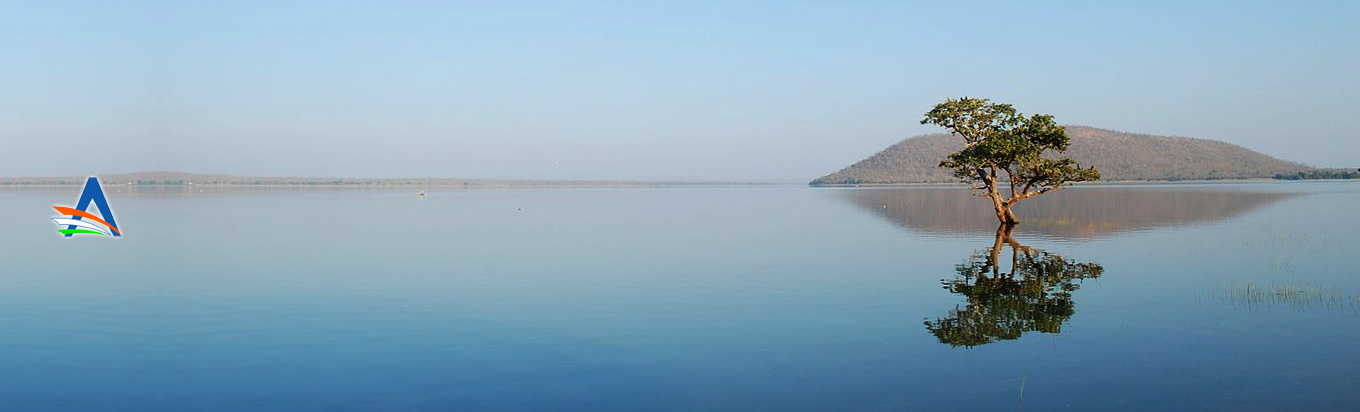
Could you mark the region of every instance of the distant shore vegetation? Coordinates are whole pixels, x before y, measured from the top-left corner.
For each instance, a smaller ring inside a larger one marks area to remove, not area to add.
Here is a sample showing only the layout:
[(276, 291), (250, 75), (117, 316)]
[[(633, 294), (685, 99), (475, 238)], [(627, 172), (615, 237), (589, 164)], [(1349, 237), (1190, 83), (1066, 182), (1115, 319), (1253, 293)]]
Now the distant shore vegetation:
[[(486, 188), (541, 187), (651, 187), (676, 186), (756, 185), (761, 183), (751, 182), (690, 181), (636, 181), (614, 180), (532, 180), (433, 178), (352, 178), (264, 177), (198, 174), (173, 172), (145, 172), (139, 173), (97, 175), (105, 186), (149, 187), (226, 186), (270, 187), (343, 187), (366, 188), (401, 187)], [(88, 176), (69, 176), (65, 177), (22, 177), (0, 178), (0, 187), (83, 185)]]
[(1343, 179), (1360, 179), (1360, 170), (1332, 169), (1317, 169), (1315, 170), (1299, 172), (1292, 174), (1278, 174), (1273, 177), (1278, 180), (1320, 180)]

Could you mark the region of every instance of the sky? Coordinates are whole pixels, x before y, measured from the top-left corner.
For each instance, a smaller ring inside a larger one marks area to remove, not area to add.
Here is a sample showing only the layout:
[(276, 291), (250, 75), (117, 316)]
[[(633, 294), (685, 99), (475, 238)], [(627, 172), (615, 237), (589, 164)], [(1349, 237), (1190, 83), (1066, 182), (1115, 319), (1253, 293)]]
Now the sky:
[(802, 182), (842, 168), (909, 136), (943, 131), (918, 122), (931, 106), (950, 97), (973, 96), (1013, 103), (1023, 112), (1053, 114), (1059, 122), (1126, 131), (1224, 140), (1288, 160), (1329, 167), (1360, 167), (1360, 1), (913, 2), (909, 1), (548, 1), (544, 2), (32, 1), (0, 2), (0, 176), (80, 175), (151, 170), (273, 176), (694, 180)]

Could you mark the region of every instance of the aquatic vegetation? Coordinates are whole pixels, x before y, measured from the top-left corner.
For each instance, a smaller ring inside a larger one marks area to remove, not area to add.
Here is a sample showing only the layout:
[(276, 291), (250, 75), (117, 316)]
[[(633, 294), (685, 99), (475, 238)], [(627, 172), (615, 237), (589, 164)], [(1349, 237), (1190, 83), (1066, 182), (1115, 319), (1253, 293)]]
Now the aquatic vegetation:
[(1297, 310), (1350, 310), (1360, 314), (1360, 295), (1347, 293), (1337, 286), (1323, 286), (1296, 282), (1263, 284), (1255, 282), (1249, 282), (1225, 288), (1217, 297), (1217, 301), (1236, 307), (1250, 309), (1275, 308), (1285, 308)]

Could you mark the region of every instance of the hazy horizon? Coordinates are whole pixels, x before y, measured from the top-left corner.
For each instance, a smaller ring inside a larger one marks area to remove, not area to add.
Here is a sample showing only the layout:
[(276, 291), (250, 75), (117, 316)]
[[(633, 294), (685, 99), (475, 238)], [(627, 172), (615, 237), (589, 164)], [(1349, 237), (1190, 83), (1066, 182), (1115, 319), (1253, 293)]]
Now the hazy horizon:
[(889, 2), (689, 2), (677, 4), (614, 2), (439, 4), (232, 2), (186, 4), (153, 1), (8, 3), (0, 27), (7, 63), (0, 71), (0, 120), (5, 150), (0, 151), (0, 176), (52, 176), (159, 171), (262, 176), (439, 177), (551, 180), (698, 180), (800, 182), (840, 169), (907, 137), (944, 130), (918, 124), (922, 113), (942, 99), (967, 95), (1014, 103), (1025, 113), (1051, 113), (1061, 122), (1130, 132), (1215, 139), (1312, 166), (1353, 168), (1360, 164), (1360, 121), (1350, 97), (1359, 93), (1360, 5), (1344, 2), (1218, 4), (1203, 2), (916, 4)]

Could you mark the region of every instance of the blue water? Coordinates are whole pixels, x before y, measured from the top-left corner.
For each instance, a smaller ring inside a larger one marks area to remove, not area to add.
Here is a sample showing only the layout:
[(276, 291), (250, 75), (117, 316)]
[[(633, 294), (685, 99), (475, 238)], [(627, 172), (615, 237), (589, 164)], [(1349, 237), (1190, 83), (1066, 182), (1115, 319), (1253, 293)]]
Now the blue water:
[[(123, 238), (60, 237), (50, 206), (74, 204), (80, 188), (0, 189), (0, 411), (964, 411), (997, 410), (1064, 411), (1343, 411), (1360, 409), (1360, 271), (1354, 263), (1360, 183), (1316, 183), (1075, 187), (1022, 204), (1015, 248), (1002, 245), (1000, 271), (1011, 270), (1012, 253), (1025, 250), (1101, 267), (1099, 277), (1073, 280), (1076, 290), (1044, 292), (1040, 301), (1066, 308), (1057, 312), (1005, 311), (990, 294), (975, 301), (944, 286), (975, 256), (986, 256), (998, 239), (984, 201), (956, 188), (822, 189), (791, 187), (515, 190), (434, 190), (422, 201), (403, 190), (109, 189)], [(957, 311), (1046, 324), (965, 344), (938, 338), (926, 325)]]

